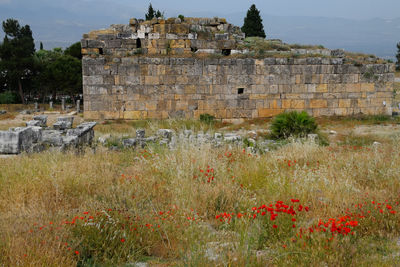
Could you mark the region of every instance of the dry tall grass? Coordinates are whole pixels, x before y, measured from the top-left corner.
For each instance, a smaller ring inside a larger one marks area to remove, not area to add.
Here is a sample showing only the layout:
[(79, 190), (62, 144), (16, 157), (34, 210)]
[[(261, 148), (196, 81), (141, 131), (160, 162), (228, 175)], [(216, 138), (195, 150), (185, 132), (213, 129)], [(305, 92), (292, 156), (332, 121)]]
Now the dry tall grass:
[[(400, 248), (396, 243), (400, 236), (400, 153), (399, 136), (390, 136), (379, 146), (354, 147), (350, 145), (321, 147), (311, 143), (294, 142), (278, 150), (257, 156), (245, 154), (241, 148), (229, 147), (214, 148), (207, 144), (199, 146), (182, 142), (175, 151), (156, 146), (141, 150), (110, 151), (99, 149), (94, 153), (88, 150), (85, 154), (47, 152), (0, 160), (0, 262), (5, 266), (24, 266), (121, 265), (138, 261), (148, 261), (152, 264), (176, 265), (235, 266), (295, 265), (362, 266), (369, 264), (389, 266), (399, 264)], [(318, 234), (303, 244), (298, 237), (299, 228), (306, 229), (319, 221), (344, 215), (357, 204), (372, 201), (393, 205), (394, 214), (385, 213), (380, 217), (359, 219), (360, 228), (354, 227), (355, 236), (338, 235), (330, 244), (325, 235)], [(222, 213), (251, 213), (252, 207), (283, 201), (290, 204), (290, 199), (298, 199), (310, 208), (309, 212), (297, 214), (296, 228), (289, 231), (279, 227), (276, 233), (264, 220), (245, 218), (235, 219), (230, 223), (221, 222), (214, 217)], [(214, 250), (219, 252), (214, 261), (210, 259)]]

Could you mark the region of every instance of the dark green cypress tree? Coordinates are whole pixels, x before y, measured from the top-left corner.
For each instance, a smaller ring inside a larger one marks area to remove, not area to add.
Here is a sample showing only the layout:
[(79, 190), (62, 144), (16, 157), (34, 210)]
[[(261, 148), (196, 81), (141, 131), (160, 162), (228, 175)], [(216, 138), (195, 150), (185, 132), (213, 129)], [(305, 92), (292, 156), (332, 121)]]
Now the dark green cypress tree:
[(400, 42), (398, 43), (397, 44), (397, 48), (398, 50), (396, 56), (397, 60), (396, 65), (396, 69), (399, 70), (400, 70)]
[(257, 7), (253, 4), (249, 9), (245, 18), (244, 19), (244, 24), (242, 28), (242, 32), (246, 33), (246, 37), (254, 37), (252, 36), (265, 38), (266, 36), (262, 22), (261, 16), (260, 15), (260, 11), (256, 8)]
[(145, 14), (145, 16), (146, 20), (150, 20), (154, 18), (156, 12), (155, 11), (153, 8), (151, 3), (150, 2), (148, 9), (148, 13)]
[(44, 43), (40, 42), (40, 50), (43, 50), (43, 44)]
[(155, 11), (155, 17), (158, 18), (163, 18), (164, 17), (163, 13), (159, 10), (158, 9), (156, 13)]

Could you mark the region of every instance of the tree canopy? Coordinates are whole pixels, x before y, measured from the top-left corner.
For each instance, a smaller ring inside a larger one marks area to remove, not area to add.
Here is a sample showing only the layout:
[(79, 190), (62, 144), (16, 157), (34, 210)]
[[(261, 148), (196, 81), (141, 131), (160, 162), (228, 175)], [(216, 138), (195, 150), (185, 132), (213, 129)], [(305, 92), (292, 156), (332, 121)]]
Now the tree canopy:
[(241, 29), (246, 35), (246, 37), (260, 37), (265, 38), (266, 36), (262, 22), (261, 16), (260, 15), (260, 11), (256, 8), (257, 7), (253, 4), (249, 9), (245, 18), (244, 19), (244, 24)]
[(0, 69), (2, 84), (7, 86), (7, 88), (18, 92), (22, 103), (25, 103), (25, 97), (23, 87), (23, 83), (30, 79), (32, 77), (34, 70), (34, 64), (33, 57), (35, 50), (34, 40), (32, 36), (32, 32), (29, 25), (21, 26), (17, 20), (13, 19), (8, 19), (2, 23), (2, 27), (5, 34), (4, 40), (0, 45)]
[(80, 50), (78, 52), (78, 47), (80, 48), (80, 43), (75, 43), (69, 47), (64, 51), (60, 48), (56, 48), (52, 50), (41, 50), (35, 53), (36, 72), (35, 79), (35, 84), (39, 95), (51, 95), (56, 96), (56, 94), (63, 94), (73, 96), (82, 92), (82, 71)]
[(40, 41), (40, 50), (35, 52), (34, 40), (29, 25), (21, 26), (17, 20), (12, 19), (8, 19), (2, 24), (5, 35), (3, 42), (0, 45), (0, 91), (9, 91), (18, 93), (22, 103), (26, 103), (26, 97), (42, 98), (43, 100), (48, 96), (52, 95), (54, 98), (57, 94), (70, 95), (73, 100), (74, 96), (82, 93), (82, 71), (81, 60), (82, 58), (80, 41), (63, 50), (62, 48), (55, 48), (52, 50), (47, 50), (43, 49), (43, 45)]

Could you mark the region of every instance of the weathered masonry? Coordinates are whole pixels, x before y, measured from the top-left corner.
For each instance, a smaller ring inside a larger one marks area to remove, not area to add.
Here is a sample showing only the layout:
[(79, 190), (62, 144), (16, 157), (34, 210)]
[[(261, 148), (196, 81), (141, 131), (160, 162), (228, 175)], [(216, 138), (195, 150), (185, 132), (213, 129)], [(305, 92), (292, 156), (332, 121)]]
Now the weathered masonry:
[[(85, 118), (96, 119), (136, 119), (177, 117), (196, 118), (205, 112), (224, 119), (270, 117), (286, 110), (305, 110), (315, 116), (366, 114), (391, 114), (393, 94), (394, 64), (354, 64), (342, 57), (337, 57), (327, 49), (315, 52), (319, 56), (270, 57), (259, 59), (247, 57), (246, 52), (239, 48), (244, 36), (239, 30), (222, 19), (185, 19), (185, 23), (175, 19), (141, 22), (132, 19), (130, 25), (114, 25), (110, 29), (91, 32), (82, 39), (83, 54), (84, 112)], [(243, 54), (238, 57), (231, 54)], [(330, 56), (325, 56), (328, 50)]]

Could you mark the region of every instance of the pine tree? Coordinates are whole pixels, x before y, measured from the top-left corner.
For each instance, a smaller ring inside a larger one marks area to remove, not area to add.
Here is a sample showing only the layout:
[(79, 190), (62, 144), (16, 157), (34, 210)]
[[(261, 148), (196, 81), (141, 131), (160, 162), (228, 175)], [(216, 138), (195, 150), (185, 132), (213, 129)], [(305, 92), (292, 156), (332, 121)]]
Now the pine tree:
[(5, 34), (4, 40), (0, 45), (0, 73), (5, 73), (5, 78), (10, 88), (17, 91), (23, 104), (25, 104), (25, 100), (23, 87), (23, 83), (28, 81), (34, 70), (34, 61), (33, 57), (35, 50), (34, 40), (32, 36), (32, 32), (29, 25), (21, 26), (17, 20), (13, 19), (8, 19), (2, 23), (3, 30)]
[(398, 50), (396, 56), (397, 60), (396, 65), (396, 69), (399, 70), (400, 70), (400, 42), (398, 43), (397, 44), (397, 48)]
[(164, 14), (159, 10), (157, 10), (156, 14), (155, 12), (155, 17), (158, 18), (163, 18), (164, 16)]
[(151, 3), (150, 2), (148, 9), (148, 13), (145, 14), (145, 16), (146, 20), (150, 20), (154, 18), (155, 16), (155, 12), (156, 12), (153, 8)]
[(40, 42), (40, 50), (43, 50), (43, 44), (44, 43)]
[(244, 24), (242, 28), (241, 27), (242, 31), (246, 34), (246, 37), (251, 37), (253, 36), (265, 38), (266, 36), (263, 26), (261, 17), (260, 15), (260, 11), (256, 8), (257, 7), (253, 4), (249, 9), (245, 18), (244, 19)]

